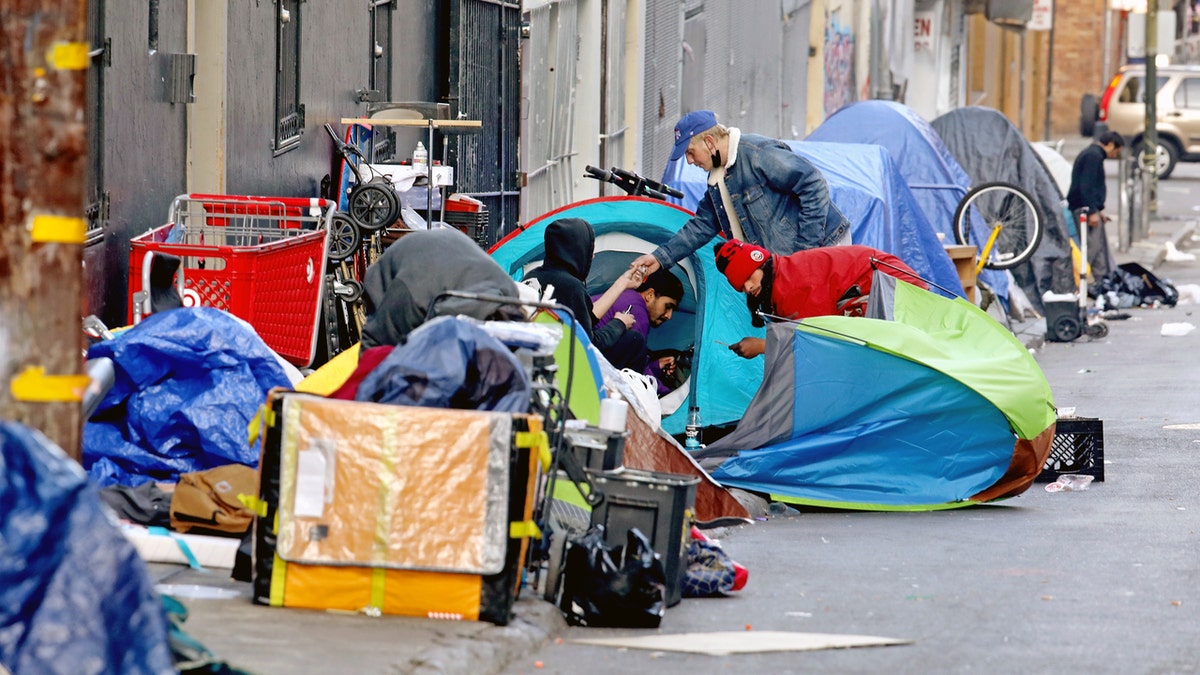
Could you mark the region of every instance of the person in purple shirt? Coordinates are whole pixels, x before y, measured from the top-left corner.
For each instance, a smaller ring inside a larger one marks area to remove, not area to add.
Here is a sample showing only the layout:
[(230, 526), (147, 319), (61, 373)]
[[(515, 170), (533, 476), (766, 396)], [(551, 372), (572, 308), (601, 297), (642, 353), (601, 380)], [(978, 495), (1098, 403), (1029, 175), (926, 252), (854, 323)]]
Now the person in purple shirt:
[(635, 288), (627, 288), (620, 293), (604, 315), (599, 318), (597, 325), (604, 325), (618, 313), (627, 313), (633, 316), (632, 325), (628, 326), (611, 345), (599, 349), (608, 361), (617, 369), (626, 368), (654, 376), (659, 383), (659, 394), (663, 395), (669, 391), (662, 383), (663, 376), (672, 374), (675, 367), (675, 357), (667, 356), (650, 362), (647, 343), (650, 329), (660, 326), (672, 318), (674, 310), (683, 299), (683, 286), (678, 277), (666, 270), (657, 270)]

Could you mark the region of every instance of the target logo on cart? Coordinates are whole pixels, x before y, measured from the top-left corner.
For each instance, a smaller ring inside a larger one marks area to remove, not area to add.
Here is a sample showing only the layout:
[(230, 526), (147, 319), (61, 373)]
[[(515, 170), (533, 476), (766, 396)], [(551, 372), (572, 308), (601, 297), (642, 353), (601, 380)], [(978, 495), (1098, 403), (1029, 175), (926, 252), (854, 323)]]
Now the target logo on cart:
[(185, 288), (182, 294), (183, 307), (196, 307), (201, 306), (201, 300), (199, 295), (193, 288)]

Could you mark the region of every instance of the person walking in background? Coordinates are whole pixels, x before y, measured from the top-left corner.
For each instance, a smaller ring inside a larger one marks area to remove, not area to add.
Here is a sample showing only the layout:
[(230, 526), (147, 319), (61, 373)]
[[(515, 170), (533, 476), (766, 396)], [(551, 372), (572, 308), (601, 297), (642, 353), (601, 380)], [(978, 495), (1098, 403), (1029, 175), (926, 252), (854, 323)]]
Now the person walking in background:
[(652, 252), (636, 258), (631, 266), (646, 274), (670, 267), (719, 235), (756, 244), (780, 256), (802, 250), (850, 243), (850, 223), (831, 201), (828, 184), (819, 170), (781, 141), (754, 134), (744, 134), (737, 128), (720, 125), (712, 111), (702, 110), (684, 114), (675, 128), (675, 142), (671, 160), (686, 157), (688, 162), (709, 172), (707, 191), (696, 212), (672, 238)]
[(1078, 233), (1079, 237), (1087, 236), (1088, 262), (1093, 278), (1098, 280), (1107, 275), (1111, 267), (1110, 263), (1111, 257), (1108, 244), (1105, 223), (1108, 219), (1104, 212), (1106, 197), (1106, 181), (1103, 163), (1105, 159), (1117, 158), (1125, 141), (1118, 132), (1106, 131), (1097, 136), (1094, 143), (1085, 148), (1075, 159), (1067, 199), (1074, 223), (1078, 224), (1082, 214), (1087, 213), (1087, 232)]

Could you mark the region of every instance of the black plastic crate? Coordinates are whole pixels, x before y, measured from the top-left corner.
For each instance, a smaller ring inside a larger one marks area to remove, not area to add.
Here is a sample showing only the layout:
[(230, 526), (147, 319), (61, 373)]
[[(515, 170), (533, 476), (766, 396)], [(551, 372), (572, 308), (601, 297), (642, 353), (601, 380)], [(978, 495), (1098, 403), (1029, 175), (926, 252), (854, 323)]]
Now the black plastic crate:
[(592, 473), (591, 478), (596, 487), (604, 496), (602, 503), (593, 509), (591, 523), (604, 525), (607, 546), (626, 546), (628, 529), (636, 527), (647, 537), (662, 560), (666, 577), (665, 601), (668, 606), (676, 605), (682, 598), (682, 580), (687, 567), (686, 544), (694, 517), (694, 502), (699, 479), (693, 476), (627, 469), (613, 472)]
[(1062, 475), (1070, 474), (1091, 475), (1097, 483), (1104, 481), (1103, 436), (1103, 421), (1098, 418), (1058, 418), (1050, 453), (1042, 471), (1037, 478), (1037, 482), (1052, 482)]

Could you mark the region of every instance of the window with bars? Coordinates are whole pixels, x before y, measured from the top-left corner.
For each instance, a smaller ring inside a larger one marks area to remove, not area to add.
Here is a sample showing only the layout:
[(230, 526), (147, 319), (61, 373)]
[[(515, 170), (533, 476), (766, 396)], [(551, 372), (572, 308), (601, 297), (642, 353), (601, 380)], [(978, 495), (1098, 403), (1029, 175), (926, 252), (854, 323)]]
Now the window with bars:
[(299, 87), (300, 75), (300, 51), (301, 27), (300, 0), (276, 0), (277, 37), (275, 91), (275, 116), (274, 149), (277, 155), (297, 146), (304, 127), (304, 107), (300, 103)]

